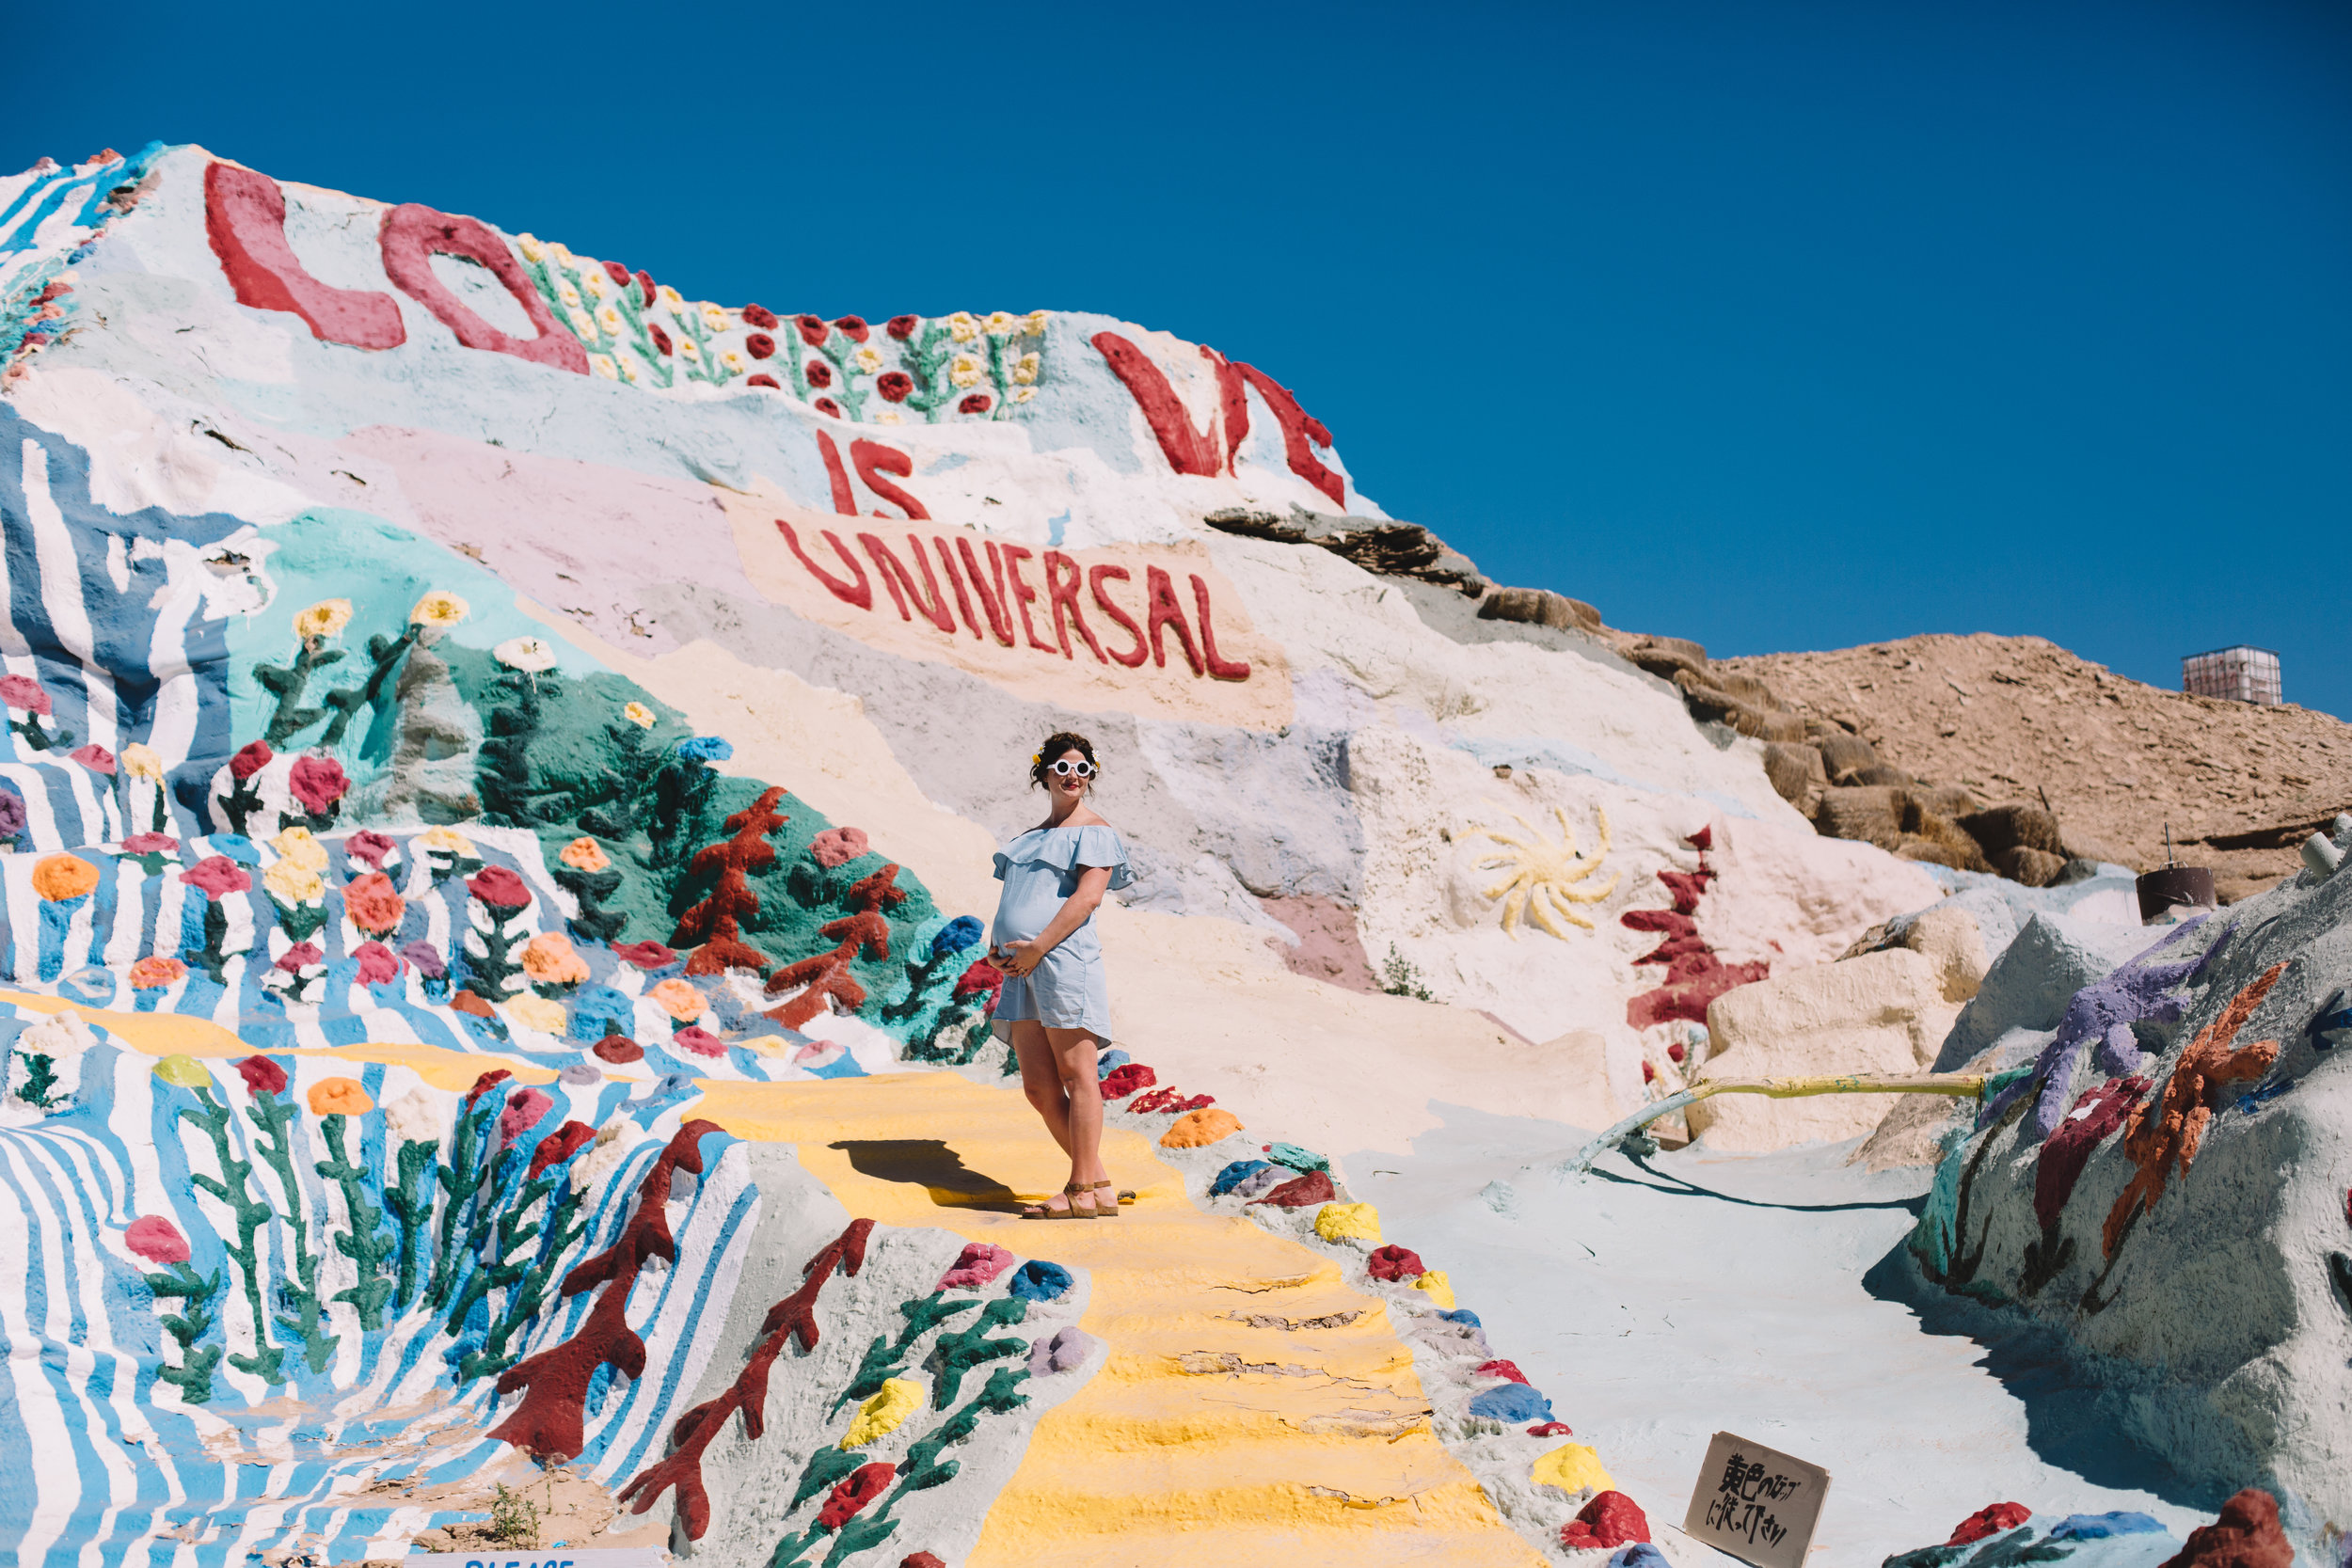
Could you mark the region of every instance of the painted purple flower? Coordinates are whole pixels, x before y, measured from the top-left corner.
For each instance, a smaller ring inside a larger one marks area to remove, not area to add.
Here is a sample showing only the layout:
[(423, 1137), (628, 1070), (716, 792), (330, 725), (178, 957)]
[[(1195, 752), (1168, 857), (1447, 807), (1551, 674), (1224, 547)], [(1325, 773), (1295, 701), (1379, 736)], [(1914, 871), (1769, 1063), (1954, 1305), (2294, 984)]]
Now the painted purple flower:
[(12, 791), (0, 789), (0, 841), (12, 840), (23, 833), (27, 820), (27, 812), (24, 798)]
[(446, 966), (437, 951), (424, 939), (417, 939), (403, 945), (399, 955), (417, 968), (421, 974), (429, 979), (437, 979), (446, 976)]

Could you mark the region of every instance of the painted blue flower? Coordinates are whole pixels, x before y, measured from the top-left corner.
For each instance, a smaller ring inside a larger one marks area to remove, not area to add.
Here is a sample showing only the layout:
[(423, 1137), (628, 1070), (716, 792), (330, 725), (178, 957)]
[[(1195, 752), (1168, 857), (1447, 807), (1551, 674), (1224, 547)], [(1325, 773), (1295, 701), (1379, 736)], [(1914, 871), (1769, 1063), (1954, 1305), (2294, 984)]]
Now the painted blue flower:
[(678, 754), (693, 761), (707, 763), (729, 760), (734, 752), (731, 744), (722, 736), (696, 736), (679, 744)]
[(935, 959), (969, 949), (981, 940), (984, 928), (977, 917), (963, 915), (955, 918), (931, 940), (931, 956)]

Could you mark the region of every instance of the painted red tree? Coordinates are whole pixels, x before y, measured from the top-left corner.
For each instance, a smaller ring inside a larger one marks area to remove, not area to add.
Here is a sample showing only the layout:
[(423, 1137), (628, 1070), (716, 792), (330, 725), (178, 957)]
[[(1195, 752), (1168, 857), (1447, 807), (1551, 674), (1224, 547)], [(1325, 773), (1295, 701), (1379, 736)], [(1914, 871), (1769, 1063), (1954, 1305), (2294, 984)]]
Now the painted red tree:
[(685, 973), (695, 975), (718, 974), (736, 967), (765, 974), (773, 961), (741, 939), (741, 924), (757, 916), (761, 901), (748, 879), (769, 868), (775, 861), (775, 849), (767, 838), (789, 820), (771, 810), (786, 791), (777, 785), (765, 791), (751, 806), (724, 819), (731, 838), (698, 849), (690, 863), (691, 875), (715, 879), (709, 894), (683, 913), (670, 941), (673, 947), (695, 947)]
[(1629, 929), (1657, 933), (1665, 939), (1650, 952), (1634, 960), (1637, 965), (1664, 964), (1664, 983), (1629, 1000), (1627, 1021), (1635, 1029), (1677, 1020), (1705, 1024), (1708, 1004), (1728, 990), (1766, 978), (1770, 965), (1763, 961), (1726, 966), (1698, 933), (1694, 917), (1706, 889), (1717, 875), (1707, 864), (1707, 852), (1711, 847), (1711, 827), (1704, 827), (1684, 841), (1700, 854), (1696, 871), (1661, 870), (1656, 875), (1674, 897), (1670, 910), (1632, 910), (1621, 915), (1621, 924)]
[(867, 994), (848, 968), (862, 948), (868, 958), (884, 960), (890, 956), (889, 928), (884, 911), (903, 902), (909, 895), (894, 886), (898, 865), (891, 863), (852, 886), (845, 895), (854, 912), (821, 926), (819, 935), (838, 940), (835, 948), (778, 970), (767, 982), (768, 993), (776, 994), (805, 985), (804, 991), (765, 1015), (794, 1030), (816, 1017), (832, 1001), (851, 1013), (864, 1005)]

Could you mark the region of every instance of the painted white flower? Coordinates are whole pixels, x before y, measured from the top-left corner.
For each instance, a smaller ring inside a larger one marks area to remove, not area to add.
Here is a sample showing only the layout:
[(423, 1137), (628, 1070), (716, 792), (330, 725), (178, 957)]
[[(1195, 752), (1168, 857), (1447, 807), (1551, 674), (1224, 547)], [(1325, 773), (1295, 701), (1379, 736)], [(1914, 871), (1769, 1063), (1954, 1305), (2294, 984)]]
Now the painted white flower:
[(603, 1182), (626, 1159), (635, 1140), (626, 1135), (633, 1130), (622, 1118), (616, 1117), (598, 1130), (587, 1157), (576, 1161), (571, 1167), (569, 1180), (574, 1193), (583, 1195)]
[(903, 423), (903, 417), (898, 410), (883, 410), (875, 415), (871, 422), (882, 425), (898, 425)]
[(977, 385), (983, 376), (983, 368), (980, 361), (975, 356), (967, 354), (959, 354), (953, 357), (950, 368), (950, 381), (957, 388), (968, 388)]
[(717, 305), (706, 302), (700, 308), (705, 326), (708, 331), (716, 333), (728, 331), (732, 325), (725, 311)]
[(678, 356), (690, 362), (699, 363), (702, 356), (699, 345), (691, 339), (680, 338), (675, 344)]
[(517, 247), (526, 261), (536, 263), (546, 257), (546, 247), (532, 234), (526, 232), (516, 236)]
[(990, 313), (985, 322), (985, 330), (992, 336), (1002, 337), (1009, 335), (1016, 329), (1016, 319), (1007, 311), (997, 310)]
[(414, 840), (417, 847), (426, 851), (468, 858), (477, 858), (477, 848), (470, 839), (450, 828), (443, 826), (437, 826), (428, 829)]
[(850, 358), (861, 373), (873, 374), (880, 371), (882, 361), (880, 353), (869, 343), (858, 347)]
[(1043, 336), (1047, 329), (1048, 312), (1041, 310), (1030, 312), (1025, 323), (1025, 330), (1028, 335)]
[(501, 663), (513, 669), (529, 673), (540, 673), (553, 668), (557, 661), (555, 651), (545, 640), (525, 635), (504, 641), (494, 647), (494, 657)]
[(1015, 363), (1011, 372), (1011, 379), (1016, 385), (1028, 386), (1037, 380), (1041, 365), (1041, 356), (1034, 351), (1023, 355)]
[(54, 1061), (82, 1054), (98, 1043), (88, 1025), (78, 1013), (68, 1010), (53, 1014), (24, 1029), (15, 1043), (20, 1053), (45, 1055)]
[(1010, 401), (1016, 404), (1026, 404), (1033, 400), (1037, 393), (1037, 388), (1033, 386), (1023, 386), (1015, 388)]
[(395, 1148), (405, 1142), (441, 1143), (448, 1125), (448, 1097), (421, 1084), (384, 1106), (388, 1142)]
[(603, 332), (617, 338), (625, 329), (625, 324), (616, 308), (608, 304), (597, 312), (596, 319), (597, 325)]
[(674, 312), (679, 312), (684, 310), (686, 303), (679, 292), (673, 287), (665, 284), (657, 287), (656, 295), (658, 302)]
[(590, 296), (600, 301), (607, 297), (612, 288), (609, 278), (599, 267), (592, 266), (582, 271), (581, 279)]
[(739, 374), (744, 372), (746, 366), (740, 355), (733, 350), (726, 350), (720, 355), (720, 363), (731, 374)]
[(639, 373), (631, 358), (625, 355), (615, 356), (620, 379), (630, 384), (635, 384), (639, 378)]
[(953, 341), (960, 342), (969, 342), (975, 339), (978, 330), (977, 324), (969, 312), (960, 310), (953, 313), (946, 319)]
[(567, 321), (576, 336), (589, 342), (597, 341), (599, 335), (594, 321), (582, 309), (572, 309), (566, 311)]
[(560, 263), (569, 267), (578, 260), (574, 254), (564, 245), (559, 242), (546, 242), (548, 254)]
[(617, 379), (618, 372), (615, 362), (611, 356), (601, 354), (590, 355), (590, 363), (596, 373), (608, 379)]
[(583, 302), (578, 289), (571, 279), (566, 278), (560, 281), (558, 287), (559, 301), (569, 310), (578, 310)]

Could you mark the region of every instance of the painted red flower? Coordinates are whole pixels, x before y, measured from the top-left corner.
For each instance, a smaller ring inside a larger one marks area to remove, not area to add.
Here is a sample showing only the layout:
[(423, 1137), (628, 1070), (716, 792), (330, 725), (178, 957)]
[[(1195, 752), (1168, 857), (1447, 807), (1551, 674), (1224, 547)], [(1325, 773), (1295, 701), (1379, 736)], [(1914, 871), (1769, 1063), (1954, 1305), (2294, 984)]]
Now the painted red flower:
[(892, 338), (901, 341), (910, 341), (920, 323), (921, 317), (910, 314), (902, 314), (890, 319), (885, 329)]
[(774, 313), (756, 304), (747, 304), (740, 312), (746, 324), (755, 327), (771, 329), (779, 325), (779, 320)]
[(657, 294), (656, 284), (647, 272), (641, 269), (635, 275), (635, 279), (640, 289), (642, 308), (649, 309), (655, 304)]
[(231, 758), (229, 766), (232, 776), (239, 781), (246, 780), (269, 765), (275, 755), (265, 740), (256, 740), (239, 751)]
[(468, 879), (468, 887), (472, 895), (486, 905), (511, 909), (519, 909), (529, 904), (531, 896), (528, 887), (516, 873), (506, 867), (492, 865), (485, 868)]
[(822, 319), (812, 314), (803, 314), (796, 319), (796, 325), (803, 341), (813, 347), (822, 344), (829, 335), (828, 325)]
[(867, 341), (869, 333), (868, 325), (861, 318), (855, 315), (846, 315), (834, 321), (833, 325), (853, 341), (862, 343)]
[(187, 1261), (192, 1255), (190, 1245), (179, 1229), (168, 1220), (158, 1216), (143, 1215), (134, 1220), (126, 1229), (125, 1240), (127, 1246), (136, 1255), (155, 1263), (168, 1265)]
[(776, 347), (775, 339), (764, 332), (754, 332), (748, 336), (745, 341), (746, 351), (755, 358), (763, 360), (772, 356)]
[(993, 398), (987, 393), (975, 392), (964, 397), (959, 404), (959, 412), (969, 414), (977, 414), (986, 413), (992, 405)]
[(290, 772), (290, 788), (298, 800), (314, 816), (327, 814), (349, 788), (349, 781), (340, 764), (330, 757), (306, 754), (295, 761)]
[(818, 1527), (829, 1531), (837, 1530), (886, 1490), (896, 1474), (895, 1463), (876, 1462), (862, 1466), (833, 1488), (818, 1517)]
[(290, 974), (297, 974), (303, 969), (320, 964), (325, 957), (322, 950), (313, 942), (302, 942), (293, 945), (277, 961), (275, 967)]
[(607, 261), (602, 263), (603, 269), (614, 284), (625, 288), (632, 281), (631, 275), (626, 266), (616, 261)]
[(111, 775), (116, 771), (117, 762), (115, 754), (104, 748), (91, 743), (74, 749), (67, 754), (71, 759), (98, 773)]
[(816, 400), (814, 406), (818, 411), (834, 419), (842, 418), (840, 407), (830, 397), (821, 397)]
[(168, 853), (176, 849), (178, 841), (167, 834), (156, 832), (145, 832), (133, 835), (122, 842), (121, 850), (129, 854)]
[(806, 379), (811, 386), (820, 388), (829, 388), (834, 381), (832, 367), (822, 359), (812, 358), (805, 364), (804, 371)]
[(372, 830), (362, 830), (352, 834), (345, 841), (345, 849), (351, 858), (381, 870), (385, 860), (397, 847), (395, 841), (386, 835)]
[(660, 353), (666, 356), (674, 355), (674, 344), (669, 335), (663, 327), (658, 324), (648, 324), (649, 336)]
[(894, 370), (883, 373), (877, 380), (876, 388), (884, 400), (893, 404), (902, 403), (914, 390), (914, 385), (911, 377), (905, 372)]
[(648, 940), (634, 943), (615, 944), (612, 950), (616, 957), (642, 969), (650, 970), (660, 968), (676, 961), (677, 956), (672, 949), (658, 942)]
[(670, 1042), (674, 1047), (700, 1056), (714, 1058), (725, 1056), (728, 1048), (723, 1040), (696, 1025), (690, 1025), (674, 1033)]
[(250, 1094), (281, 1093), (288, 1085), (288, 1076), (282, 1069), (264, 1055), (256, 1054), (237, 1063), (237, 1069)]
[(746, 383), (747, 387), (758, 387), (781, 390), (781, 383), (771, 375), (763, 372), (754, 374), (748, 377)]
[(379, 942), (368, 942), (358, 947), (352, 956), (357, 959), (358, 977), (361, 982), (371, 984), (387, 982), (399, 978), (404, 967), (401, 958)]
[(218, 899), (230, 894), (249, 891), (253, 884), (246, 869), (226, 856), (215, 855), (207, 857), (182, 874), (183, 881), (198, 887), (212, 898)]
[(9, 708), (20, 709), (35, 715), (47, 716), (52, 712), (52, 702), (40, 683), (26, 676), (10, 674), (0, 678), (0, 701)]
[(583, 1122), (568, 1119), (553, 1133), (542, 1139), (535, 1148), (526, 1176), (526, 1180), (534, 1180), (548, 1167), (561, 1163), (595, 1139), (596, 1130)]

